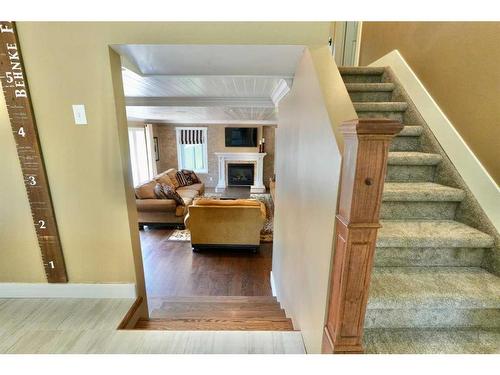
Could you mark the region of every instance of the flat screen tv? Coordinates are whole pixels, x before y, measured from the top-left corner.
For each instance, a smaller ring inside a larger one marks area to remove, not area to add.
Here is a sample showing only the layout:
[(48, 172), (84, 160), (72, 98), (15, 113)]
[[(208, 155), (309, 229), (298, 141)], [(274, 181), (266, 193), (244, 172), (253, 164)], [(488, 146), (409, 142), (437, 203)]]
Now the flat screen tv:
[(257, 147), (257, 128), (247, 128), (225, 127), (225, 143), (226, 147)]

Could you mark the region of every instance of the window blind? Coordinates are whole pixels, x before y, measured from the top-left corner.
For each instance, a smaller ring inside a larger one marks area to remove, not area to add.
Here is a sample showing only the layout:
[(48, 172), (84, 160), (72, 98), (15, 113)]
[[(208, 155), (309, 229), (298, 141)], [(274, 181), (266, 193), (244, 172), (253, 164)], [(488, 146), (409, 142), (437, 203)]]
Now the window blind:
[(203, 130), (195, 129), (181, 129), (180, 132), (181, 132), (180, 137), (180, 143), (183, 144), (202, 144), (205, 142), (203, 136)]

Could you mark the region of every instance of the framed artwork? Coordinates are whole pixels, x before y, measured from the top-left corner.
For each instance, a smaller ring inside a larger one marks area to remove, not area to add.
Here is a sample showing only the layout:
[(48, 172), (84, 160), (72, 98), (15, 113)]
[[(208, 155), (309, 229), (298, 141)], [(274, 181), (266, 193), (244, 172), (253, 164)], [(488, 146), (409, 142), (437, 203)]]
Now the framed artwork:
[(159, 161), (160, 159), (159, 152), (158, 141), (158, 137), (153, 137), (154, 143), (154, 149), (155, 161)]

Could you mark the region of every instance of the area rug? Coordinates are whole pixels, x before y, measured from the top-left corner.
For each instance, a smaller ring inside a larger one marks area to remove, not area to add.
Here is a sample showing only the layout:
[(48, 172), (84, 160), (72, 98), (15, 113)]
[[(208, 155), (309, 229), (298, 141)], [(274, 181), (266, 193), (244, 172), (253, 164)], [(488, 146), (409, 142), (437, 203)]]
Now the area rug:
[[(273, 242), (273, 229), (274, 209), (274, 205), (270, 194), (252, 194), (249, 196), (253, 199), (256, 199), (264, 203), (266, 207), (266, 219), (262, 230), (260, 236), (261, 242)], [(169, 241), (190, 241), (190, 233), (188, 229), (182, 230), (174, 230), (168, 238)], [(204, 195), (204, 197), (211, 198), (217, 198), (221, 196), (214, 193), (209, 193)]]
[(191, 239), (190, 232), (188, 229), (181, 230), (177, 229), (172, 232), (172, 233), (168, 238), (169, 241), (188, 241), (188, 243)]

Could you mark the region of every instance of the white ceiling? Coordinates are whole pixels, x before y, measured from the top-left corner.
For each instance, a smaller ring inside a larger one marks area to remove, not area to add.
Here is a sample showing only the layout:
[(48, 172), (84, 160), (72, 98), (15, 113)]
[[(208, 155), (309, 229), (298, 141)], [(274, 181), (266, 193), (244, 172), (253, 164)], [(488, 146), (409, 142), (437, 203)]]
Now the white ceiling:
[(139, 72), (144, 75), (268, 75), (292, 77), (299, 59), (305, 47), (293, 45), (166, 45), (114, 45), (113, 48), (137, 67)]
[(243, 76), (226, 75), (222, 76), (185, 75), (177, 76), (162, 75), (150, 76), (142, 76), (127, 69), (123, 69), (122, 74), (125, 83), (124, 88), (125, 96), (130, 97), (138, 96), (167, 97), (269, 97), (281, 78), (282, 77), (256, 76), (249, 75)]
[(122, 55), (123, 66), (122, 71), (128, 118), (132, 120), (174, 123), (234, 123), (273, 124), (277, 122), (275, 107), (272, 99), (274, 91), (283, 87), (283, 83), (290, 87), (295, 67), (303, 51), (303, 46), (194, 46), (179, 45), (173, 46), (155, 45), (121, 45), (113, 47)]

